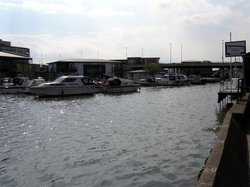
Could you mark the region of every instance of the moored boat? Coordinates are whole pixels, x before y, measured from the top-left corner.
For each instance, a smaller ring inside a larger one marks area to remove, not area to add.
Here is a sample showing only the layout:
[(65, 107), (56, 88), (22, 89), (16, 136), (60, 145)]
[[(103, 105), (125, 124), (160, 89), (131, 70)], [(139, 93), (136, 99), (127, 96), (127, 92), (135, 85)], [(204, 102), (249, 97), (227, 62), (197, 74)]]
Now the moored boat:
[(121, 78), (114, 76), (105, 76), (105, 80), (104, 81), (101, 85), (100, 87), (100, 91), (103, 93), (122, 93), (137, 92), (139, 90), (140, 86), (140, 84), (135, 82), (131, 80)]
[(39, 77), (35, 79), (32, 79), (29, 83), (25, 88), (24, 93), (27, 94), (35, 94), (33, 93), (32, 93), (31, 89), (29, 88), (40, 85), (41, 84), (46, 82), (44, 78), (40, 77)]
[(206, 83), (206, 79), (205, 79), (198, 75), (190, 75), (189, 74), (188, 79), (192, 85), (198, 85), (205, 84)]
[(96, 93), (98, 91), (93, 82), (89, 77), (81, 76), (61, 76), (52, 82), (44, 83), (41, 84), (30, 88), (30, 91), (40, 97), (55, 96), (59, 96), (78, 95), (88, 95)]
[(0, 93), (5, 94), (10, 94), (23, 93), (26, 87), (29, 83), (29, 78), (25, 77), (14, 77), (16, 78), (11, 79), (13, 78), (5, 78), (3, 81), (2, 85), (0, 87)]
[(186, 75), (181, 74), (177, 75), (173, 74), (165, 74), (161, 78), (157, 77), (159, 78), (144, 79), (140, 79), (139, 83), (140, 82), (142, 86), (179, 86), (186, 85), (190, 84)]

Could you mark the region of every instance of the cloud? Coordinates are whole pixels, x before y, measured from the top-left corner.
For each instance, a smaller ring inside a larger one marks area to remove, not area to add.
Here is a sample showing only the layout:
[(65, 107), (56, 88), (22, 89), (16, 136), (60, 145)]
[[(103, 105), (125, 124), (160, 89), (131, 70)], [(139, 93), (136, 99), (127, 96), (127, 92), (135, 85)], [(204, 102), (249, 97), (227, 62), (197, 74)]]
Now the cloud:
[[(25, 1), (19, 1), (15, 4), (16, 1), (8, 1), (8, 3), (0, 3), (0, 10), (12, 7), (11, 11), (1, 11), (0, 16), (3, 15), (6, 28), (0, 31), (2, 39), (9, 40), (22, 46), (30, 48), (34, 62), (38, 62), (43, 53), (43, 63), (63, 58), (77, 58), (82, 56), (85, 58), (96, 58), (98, 52), (100, 58), (110, 59), (115, 58), (125, 58), (125, 48), (127, 48), (128, 56), (141, 56), (143, 51), (145, 57), (155, 56), (160, 57), (161, 63), (168, 63), (170, 54), (170, 42), (172, 45), (172, 62), (180, 62), (180, 56), (181, 44), (183, 47), (183, 60), (202, 60), (221, 61), (221, 42), (229, 37), (229, 32), (233, 32), (233, 40), (248, 40), (249, 22), (250, 18), (247, 8), (250, 2), (242, 0), (231, 0), (226, 2), (215, 0), (201, 0), (197, 1), (189, 0), (119, 0), (120, 1), (112, 0), (99, 1), (95, 0), (87, 1), (76, 0), (72, 1), (37, 1), (33, 0)], [(14, 14), (17, 7), (25, 10), (26, 15), (21, 14), (23, 22), (19, 25), (13, 21), (17, 19), (8, 19)], [(14, 35), (10, 34), (18, 25), (19, 26)], [(9, 28), (8, 22), (13, 23), (13, 27)], [(28, 23), (38, 24), (31, 27)], [(24, 29), (21, 27), (28, 28), (30, 32)], [(46, 14), (40, 13), (44, 10)], [(236, 4), (239, 6), (231, 6)]]
[(76, 0), (74, 1), (56, 1), (58, 2), (52, 1), (45, 1), (25, 0), (21, 0), (23, 1), (7, 2), (0, 2), (0, 8), (8, 9), (15, 8), (27, 9), (29, 10), (41, 12), (47, 14), (65, 14), (63, 13), (70, 14), (79, 14), (83, 13), (86, 9), (86, 8), (83, 4)]
[[(183, 60), (201, 60), (205, 59), (212, 60), (209, 55), (213, 56), (214, 51), (208, 54), (208, 48), (215, 50), (216, 48), (211, 46), (212, 44), (202, 46), (189, 40), (179, 36), (178, 32), (170, 32), (166, 26), (151, 26), (146, 29), (143, 27), (138, 27), (133, 29), (120, 27), (121, 28), (112, 28), (104, 32), (95, 32), (84, 35), (67, 35), (62, 37), (50, 35), (5, 35), (3, 39), (8, 38), (14, 45), (27, 47), (31, 49), (31, 53), (34, 63), (40, 63), (42, 54), (43, 63), (51, 62), (60, 58), (64, 59), (73, 58), (97, 58), (97, 53), (99, 54), (99, 58), (106, 59), (124, 59), (126, 55), (126, 47), (128, 56), (142, 56), (142, 49), (144, 57), (160, 57), (160, 63), (168, 63), (170, 54), (169, 53), (170, 49), (169, 45), (172, 44), (172, 62), (180, 62), (180, 54), (181, 44), (183, 47)], [(20, 41), (17, 43), (14, 41)], [(217, 53), (221, 54), (220, 51)]]
[(100, 7), (102, 8), (95, 9), (88, 12), (87, 15), (91, 16), (92, 17), (99, 17), (106, 16), (110, 17), (115, 16), (132, 16), (134, 15), (133, 12), (129, 12), (125, 11), (117, 10), (110, 9), (109, 7)]

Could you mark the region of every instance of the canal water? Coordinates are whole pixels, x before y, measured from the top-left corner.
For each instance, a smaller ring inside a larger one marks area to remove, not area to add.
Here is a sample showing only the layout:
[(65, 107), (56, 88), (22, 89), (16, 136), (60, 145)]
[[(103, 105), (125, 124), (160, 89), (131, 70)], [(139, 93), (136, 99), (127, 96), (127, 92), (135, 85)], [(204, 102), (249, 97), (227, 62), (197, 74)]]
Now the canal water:
[(196, 186), (197, 176), (203, 165), (215, 140), (215, 134), (206, 129), (215, 127), (216, 121), (216, 113), (218, 109), (217, 98), (217, 93), (219, 89), (219, 84), (206, 84), (208, 85), (167, 88), (160, 87), (150, 88), (143, 88), (137, 93), (114, 95), (97, 94), (92, 96), (55, 98), (39, 98), (23, 95), (0, 95), (0, 186), (4, 187), (15, 186), (35, 187), (46, 186), (56, 186), (61, 187), (68, 186), (91, 187), (129, 187), (133, 186), (144, 187), (187, 187)]

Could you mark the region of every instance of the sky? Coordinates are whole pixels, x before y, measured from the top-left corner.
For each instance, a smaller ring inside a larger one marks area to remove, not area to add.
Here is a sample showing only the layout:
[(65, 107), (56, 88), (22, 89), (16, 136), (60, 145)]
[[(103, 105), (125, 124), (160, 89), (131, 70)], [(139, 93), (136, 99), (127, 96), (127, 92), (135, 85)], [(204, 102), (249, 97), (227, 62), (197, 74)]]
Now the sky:
[[(183, 61), (194, 60), (208, 60), (214, 62), (221, 62), (224, 46), (224, 42), (230, 41), (230, 32), (232, 41), (246, 40), (247, 47), (247, 53), (249, 48), (248, 42), (250, 38), (250, 13), (249, 15), (250, 4), (250, 0), (0, 0), (0, 39), (10, 41), (13, 46), (25, 47), (30, 48), (32, 58), (34, 63), (45, 63), (63, 59), (77, 58), (106, 59), (124, 59), (127, 57), (160, 57), (160, 63), (179, 63), (182, 59)], [(227, 57), (223, 61), (230, 61)]]

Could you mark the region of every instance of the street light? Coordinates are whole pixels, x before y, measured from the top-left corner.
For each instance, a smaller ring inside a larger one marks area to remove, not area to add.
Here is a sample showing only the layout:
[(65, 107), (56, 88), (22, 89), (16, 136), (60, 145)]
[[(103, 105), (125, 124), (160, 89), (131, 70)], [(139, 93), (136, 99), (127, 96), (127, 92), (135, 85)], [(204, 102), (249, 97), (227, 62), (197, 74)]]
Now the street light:
[(172, 60), (171, 54), (172, 56), (172, 50), (171, 52), (172, 44), (170, 42), (170, 64)]
[(125, 47), (126, 53), (126, 60), (127, 58), (127, 51), (128, 47)]
[(181, 46), (181, 63), (182, 61), (182, 44)]

